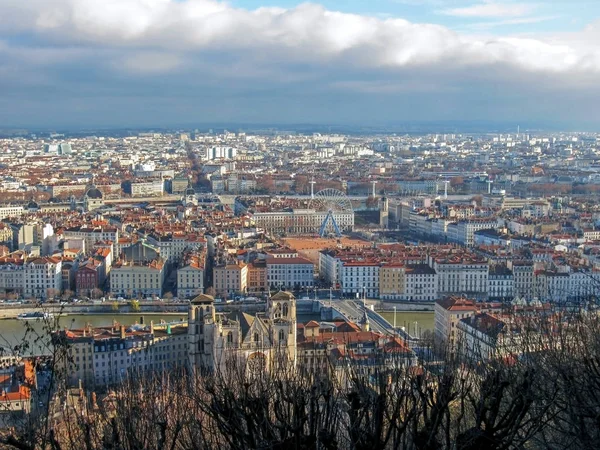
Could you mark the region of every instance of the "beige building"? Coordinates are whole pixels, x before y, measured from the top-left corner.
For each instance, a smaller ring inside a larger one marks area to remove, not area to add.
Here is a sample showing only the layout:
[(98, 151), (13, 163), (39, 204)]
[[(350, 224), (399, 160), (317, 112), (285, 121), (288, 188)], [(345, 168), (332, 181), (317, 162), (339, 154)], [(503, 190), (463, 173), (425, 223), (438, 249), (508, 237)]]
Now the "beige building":
[(227, 264), (219, 266), (215, 266), (213, 269), (213, 284), (215, 291), (218, 296), (224, 296), (231, 297), (237, 294), (245, 293), (247, 290), (247, 286), (248, 266), (242, 262), (238, 264)]
[(396, 299), (405, 293), (405, 266), (401, 264), (383, 264), (379, 270), (379, 297), (384, 300), (391, 299)]
[(434, 311), (434, 335), (436, 346), (441, 347), (445, 347), (451, 351), (454, 351), (457, 339), (457, 326), (459, 321), (467, 317), (473, 316), (477, 310), (476, 306), (474, 301), (458, 297), (447, 297), (436, 301)]
[(114, 265), (110, 273), (110, 288), (113, 294), (131, 297), (141, 296), (161, 296), (162, 294), (165, 277), (164, 262), (159, 259), (146, 264), (127, 262), (120, 262)]
[(280, 364), (296, 364), (296, 305), (294, 296), (290, 293), (282, 291), (269, 298), (266, 311), (255, 315), (236, 313), (232, 317), (215, 313), (214, 298), (207, 295), (200, 295), (190, 302), (188, 319), (189, 329), (189, 345), (188, 350), (190, 367), (206, 369), (213, 371), (225, 369), (225, 363), (232, 361), (252, 367), (255, 363), (260, 368), (270, 369)]

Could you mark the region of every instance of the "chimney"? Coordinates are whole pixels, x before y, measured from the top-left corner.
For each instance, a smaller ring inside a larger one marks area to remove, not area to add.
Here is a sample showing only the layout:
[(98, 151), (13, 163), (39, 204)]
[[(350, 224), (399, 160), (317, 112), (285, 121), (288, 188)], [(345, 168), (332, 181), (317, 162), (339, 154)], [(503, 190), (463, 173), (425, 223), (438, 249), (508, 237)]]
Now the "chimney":
[(141, 316), (140, 319), (140, 325), (144, 325), (144, 316)]
[(150, 333), (153, 334), (154, 334), (154, 323), (151, 319), (150, 324)]
[(125, 327), (126, 326), (122, 325), (120, 327), (120, 337), (121, 339), (125, 339), (126, 335)]

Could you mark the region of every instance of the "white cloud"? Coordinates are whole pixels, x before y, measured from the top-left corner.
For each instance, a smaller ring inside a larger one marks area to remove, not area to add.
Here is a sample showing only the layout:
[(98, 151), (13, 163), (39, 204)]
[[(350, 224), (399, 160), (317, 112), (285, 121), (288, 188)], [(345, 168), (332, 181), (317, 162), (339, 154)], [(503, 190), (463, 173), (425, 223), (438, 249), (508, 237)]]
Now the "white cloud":
[[(505, 65), (517, 70), (555, 73), (600, 72), (600, 54), (590, 39), (595, 33), (580, 34), (577, 39), (527, 39), (512, 37), (484, 37), (458, 33), (440, 25), (412, 23), (401, 19), (385, 19), (330, 11), (316, 4), (306, 3), (291, 9), (276, 8), (240, 9), (216, 0), (2, 0), (0, 4), (0, 14), (11, 27), (4, 34), (14, 32), (34, 34), (57, 48), (74, 46), (109, 49), (122, 53), (108, 62), (108, 66), (122, 68), (128, 72), (156, 74), (181, 70), (181, 61), (203, 60), (204, 56), (225, 54), (243, 61), (249, 73), (265, 74), (261, 67), (291, 64), (307, 64), (315, 66), (367, 70), (427, 67), (438, 69)], [(521, 16), (531, 10), (531, 5), (487, 2), (467, 8), (448, 10), (454, 14), (493, 17), (515, 17), (507, 20), (531, 20)], [(236, 70), (243, 71), (245, 66), (237, 63)], [(277, 77), (286, 76), (280, 71), (274, 71)]]
[(505, 3), (490, 1), (485, 2), (465, 7), (450, 8), (439, 11), (443, 14), (451, 16), (474, 18), (497, 18), (520, 17), (530, 14), (535, 9), (535, 5), (524, 3)]

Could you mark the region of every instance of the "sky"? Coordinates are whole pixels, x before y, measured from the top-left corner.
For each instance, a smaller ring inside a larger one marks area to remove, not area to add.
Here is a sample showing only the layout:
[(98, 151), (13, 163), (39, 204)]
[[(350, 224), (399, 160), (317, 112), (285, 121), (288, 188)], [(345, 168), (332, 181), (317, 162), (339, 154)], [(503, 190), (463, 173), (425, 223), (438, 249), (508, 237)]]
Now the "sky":
[(474, 121), (520, 125), (521, 129), (543, 126), (600, 130), (600, 46), (600, 0), (325, 0), (309, 2), (282, 0), (0, 0), (0, 127), (52, 128), (69, 127), (163, 127), (211, 124), (339, 124), (353, 126), (384, 126), (415, 122)]

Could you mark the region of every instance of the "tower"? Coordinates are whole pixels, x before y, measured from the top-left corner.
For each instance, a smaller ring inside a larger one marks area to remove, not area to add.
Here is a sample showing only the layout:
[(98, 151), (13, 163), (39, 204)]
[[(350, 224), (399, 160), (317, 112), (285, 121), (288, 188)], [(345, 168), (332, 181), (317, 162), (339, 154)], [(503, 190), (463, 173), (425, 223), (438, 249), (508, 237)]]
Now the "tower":
[(384, 228), (388, 228), (389, 222), (389, 202), (387, 198), (386, 197), (382, 197), (379, 202), (380, 222), (380, 227)]
[(365, 332), (369, 332), (370, 330), (370, 324), (368, 316), (366, 309), (364, 311), (363, 317), (360, 322), (360, 326), (362, 331)]
[(191, 368), (211, 370), (214, 369), (214, 341), (216, 333), (216, 316), (213, 297), (202, 293), (190, 301), (190, 305), (188, 311), (188, 345), (189, 363)]
[(449, 180), (445, 180), (443, 181), (444, 185), (444, 198), (447, 199), (448, 193), (448, 185), (450, 182)]
[(279, 351), (279, 356), (284, 357), (295, 366), (296, 362), (296, 328), (297, 324), (296, 313), (296, 299), (290, 292), (280, 291), (271, 297), (268, 302), (268, 306), (267, 315), (271, 322), (271, 341), (274, 345), (275, 355)]

